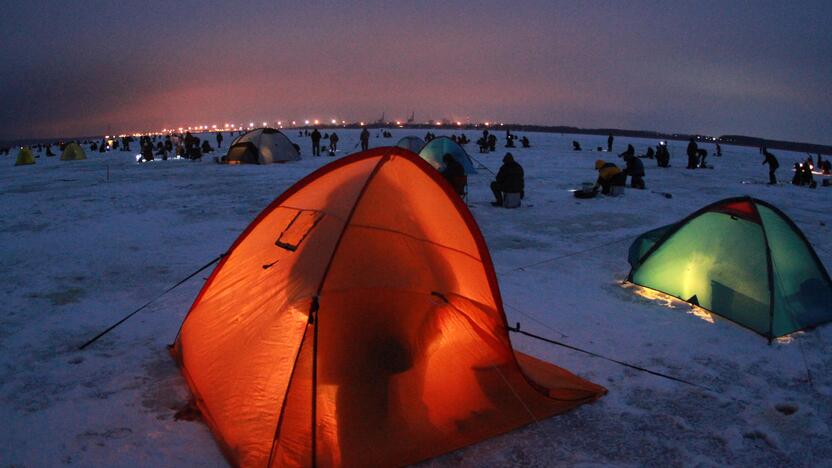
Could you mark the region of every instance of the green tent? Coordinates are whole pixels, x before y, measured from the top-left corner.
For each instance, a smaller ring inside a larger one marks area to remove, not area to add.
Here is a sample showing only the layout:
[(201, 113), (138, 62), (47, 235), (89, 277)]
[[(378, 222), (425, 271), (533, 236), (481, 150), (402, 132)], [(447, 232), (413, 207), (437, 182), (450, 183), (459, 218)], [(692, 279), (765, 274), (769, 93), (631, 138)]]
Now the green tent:
[(458, 144), (448, 137), (442, 136), (433, 139), (424, 146), (419, 153), (420, 157), (425, 160), (438, 170), (443, 170), (445, 165), (443, 160), (444, 154), (451, 154), (453, 158), (463, 166), (466, 175), (477, 174), (472, 162), (466, 151)]
[(67, 160), (82, 160), (87, 159), (84, 150), (75, 142), (70, 142), (64, 149), (61, 155), (60, 160), (66, 161)]
[(26, 165), (35, 164), (35, 160), (32, 152), (29, 147), (21, 147), (17, 156), (15, 165)]
[(677, 297), (744, 326), (770, 339), (832, 321), (832, 280), (803, 233), (783, 212), (766, 202), (748, 197), (723, 200), (702, 208), (680, 222), (642, 234), (630, 247), (629, 262), (632, 268), (628, 280), (633, 283)]

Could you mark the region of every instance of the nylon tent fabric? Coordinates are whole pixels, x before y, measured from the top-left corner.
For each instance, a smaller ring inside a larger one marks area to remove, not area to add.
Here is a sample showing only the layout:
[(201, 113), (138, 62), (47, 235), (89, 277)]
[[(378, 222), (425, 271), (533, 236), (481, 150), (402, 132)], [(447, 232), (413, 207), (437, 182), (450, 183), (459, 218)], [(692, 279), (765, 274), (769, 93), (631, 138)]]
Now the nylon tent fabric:
[(466, 175), (477, 174), (472, 162), (466, 151), (458, 144), (449, 138), (442, 136), (433, 139), (424, 146), (419, 153), (419, 156), (440, 172), (445, 166), (443, 160), (444, 154), (450, 154), (463, 166)]
[(771, 339), (832, 320), (832, 283), (826, 270), (802, 232), (783, 212), (761, 200), (744, 197), (720, 201), (701, 209), (679, 223), (647, 233), (636, 240), (630, 248), (629, 260), (632, 268), (628, 279), (633, 283), (666, 293), (715, 313)]
[(414, 153), (391, 146), (359, 153), (329, 164), (301, 180), (267, 207), (236, 241), (202, 289), (182, 325), (173, 350), (202, 414), (231, 463), (242, 466), (325, 465), (355, 466), (400, 465), (418, 462), (563, 412), (601, 397), (606, 390), (557, 367), (512, 350), (495, 273), (485, 243), (469, 211), (441, 176)]
[(401, 148), (407, 149), (417, 154), (421, 151), (425, 144), (424, 140), (419, 137), (415, 136), (405, 136), (398, 141), (395, 146)]
[(29, 147), (22, 147), (19, 151), (16, 159), (15, 166), (24, 165), (28, 165), (35, 164), (35, 160), (32, 152)]
[(83, 149), (76, 142), (72, 142), (67, 144), (63, 151), (61, 155), (60, 160), (66, 161), (75, 160), (86, 160), (86, 155)]
[(226, 156), (226, 162), (233, 163), (242, 163), (265, 164), (301, 160), (300, 154), (287, 136), (278, 130), (269, 127), (252, 130), (242, 135), (233, 141)]

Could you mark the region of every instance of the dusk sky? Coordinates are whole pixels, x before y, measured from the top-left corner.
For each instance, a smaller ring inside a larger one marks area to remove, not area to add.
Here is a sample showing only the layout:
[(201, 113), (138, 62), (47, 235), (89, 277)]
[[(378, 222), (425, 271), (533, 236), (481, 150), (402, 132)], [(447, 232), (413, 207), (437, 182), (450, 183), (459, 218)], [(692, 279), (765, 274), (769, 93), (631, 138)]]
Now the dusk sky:
[(419, 122), (430, 118), (637, 129), (712, 134), (742, 134), (832, 145), (832, 1), (651, 1), (389, 2), (335, 2), (93, 1), (86, 0), (20, 1), (4, 1), (0, 24), (0, 139), (88, 135), (194, 125), (303, 119), (376, 120), (384, 111), (389, 119), (405, 118), (414, 110)]

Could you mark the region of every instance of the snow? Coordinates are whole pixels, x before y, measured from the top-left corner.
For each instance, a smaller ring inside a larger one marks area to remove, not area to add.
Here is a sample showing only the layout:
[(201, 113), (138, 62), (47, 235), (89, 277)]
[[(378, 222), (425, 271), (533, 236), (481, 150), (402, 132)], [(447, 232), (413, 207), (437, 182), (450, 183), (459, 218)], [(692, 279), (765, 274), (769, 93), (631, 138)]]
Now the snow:
[[(723, 157), (708, 156), (715, 170), (684, 170), (684, 142), (670, 142), (672, 168), (661, 170), (645, 159), (647, 191), (627, 190), (625, 197), (576, 200), (568, 190), (595, 179), (594, 160), (620, 161), (610, 153), (570, 151), (573, 138), (586, 149), (605, 146), (606, 136), (527, 133), (534, 147), (510, 149), (527, 173), (527, 196), (520, 210), (492, 209), (487, 169), (469, 178), (469, 205), (487, 240), (497, 270), (510, 324), (519, 321), (525, 330), (700, 384), (714, 392), (688, 386), (515, 334), (512, 338), (515, 348), (559, 365), (608, 388), (610, 393), (596, 403), (426, 462), (433, 466), (578, 465), (823, 465), (832, 460), (832, 394), (830, 325), (771, 344), (753, 332), (716, 317), (712, 323), (692, 314), (688, 305), (646, 299), (620, 283), (628, 274), (627, 249), (634, 236), (677, 220), (708, 203), (727, 197), (747, 194), (769, 201), (787, 213), (804, 232), (827, 267), (832, 267), (829, 214), (832, 189), (764, 185), (768, 171), (756, 149), (723, 145)], [(88, 160), (65, 162), (42, 155), (34, 166), (13, 167), (15, 154), (0, 158), (0, 237), (3, 304), (0, 313), (0, 463), (15, 466), (222, 466), (226, 464), (206, 426), (200, 421), (174, 421), (173, 416), (189, 399), (188, 389), (166, 350), (210, 269), (155, 302), (84, 352), (76, 347), (227, 249), (258, 212), (291, 184), (334, 158), (310, 158), (309, 141), (288, 130), (287, 135), (302, 147), (303, 161), (265, 166), (231, 166), (176, 160), (136, 164), (134, 152), (88, 153)], [(807, 155), (775, 151), (782, 164), (777, 176), (789, 182), (791, 165)], [(468, 153), (495, 172), (505, 151), (481, 156), (470, 143)], [(357, 145), (358, 131), (339, 129), (341, 157)], [(613, 148), (619, 152), (632, 142), (639, 154), (655, 141), (617, 137)], [(424, 131), (394, 130), (392, 139), (372, 138), (371, 146), (390, 145), (409, 133), (424, 136)], [(652, 191), (673, 193), (670, 200)]]

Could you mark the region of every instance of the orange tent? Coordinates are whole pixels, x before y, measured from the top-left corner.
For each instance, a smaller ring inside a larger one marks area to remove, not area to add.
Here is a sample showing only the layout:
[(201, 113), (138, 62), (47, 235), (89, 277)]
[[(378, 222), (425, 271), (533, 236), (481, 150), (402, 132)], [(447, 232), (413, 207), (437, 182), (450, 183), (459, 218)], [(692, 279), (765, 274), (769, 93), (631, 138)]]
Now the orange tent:
[(410, 151), (388, 146), (361, 153), (331, 163), (301, 180), (267, 207), (239, 237), (208, 280), (185, 319), (173, 350), (202, 414), (232, 465), (246, 466), (321, 465), (367, 466), (408, 464), (433, 457), (593, 401), (606, 390), (550, 364), (512, 350), (494, 269), (482, 236), (469, 211), (437, 171)]

